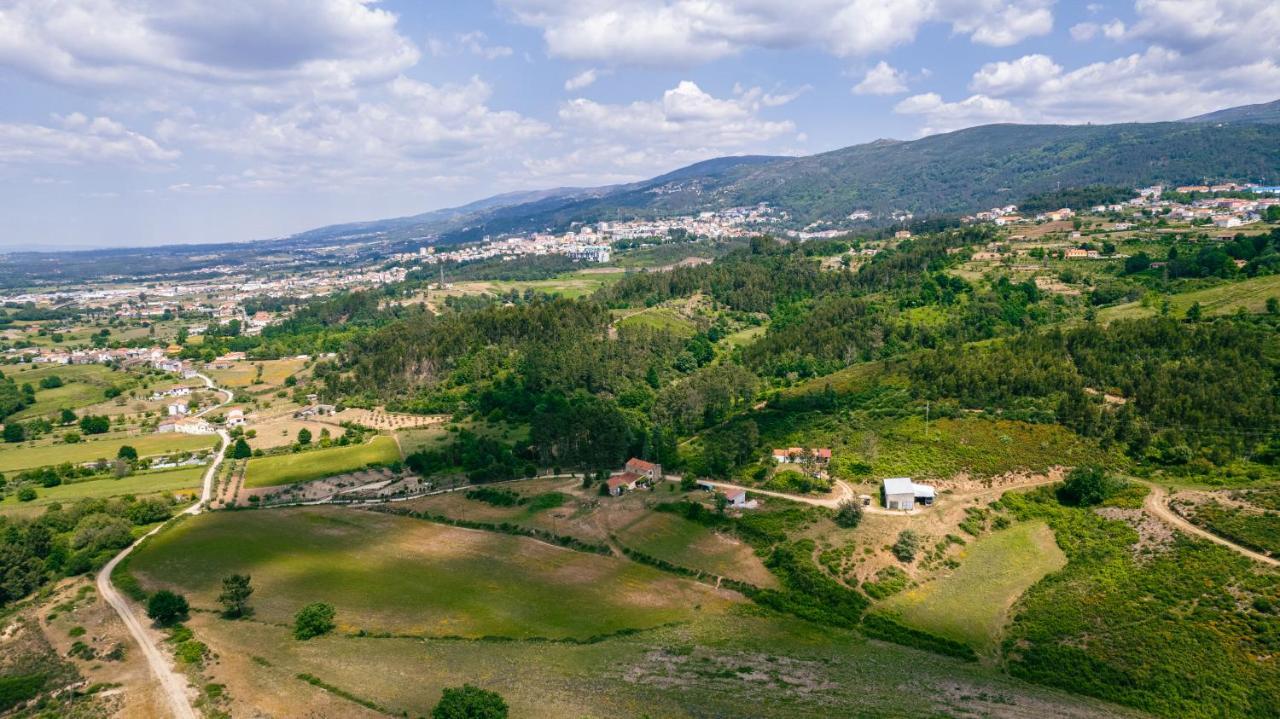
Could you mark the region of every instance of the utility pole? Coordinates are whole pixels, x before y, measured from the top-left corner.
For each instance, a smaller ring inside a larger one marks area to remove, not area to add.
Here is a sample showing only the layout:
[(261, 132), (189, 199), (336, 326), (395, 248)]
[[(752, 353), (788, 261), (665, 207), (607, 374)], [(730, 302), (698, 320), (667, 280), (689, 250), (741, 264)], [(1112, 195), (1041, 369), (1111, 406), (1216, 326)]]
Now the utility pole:
[(929, 425), (930, 411), (930, 404), (928, 400), (926, 402), (925, 429), (925, 438), (928, 439), (929, 433), (928, 429)]

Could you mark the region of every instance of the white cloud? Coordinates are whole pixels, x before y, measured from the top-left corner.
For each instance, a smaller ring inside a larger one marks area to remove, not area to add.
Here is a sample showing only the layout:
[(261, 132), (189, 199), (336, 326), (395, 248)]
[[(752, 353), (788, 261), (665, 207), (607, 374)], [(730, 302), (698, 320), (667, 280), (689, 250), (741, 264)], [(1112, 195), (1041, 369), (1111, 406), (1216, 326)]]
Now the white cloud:
[(867, 71), (862, 79), (853, 89), (854, 94), (867, 95), (889, 95), (902, 93), (908, 89), (906, 74), (894, 68), (883, 60)]
[(490, 60), (502, 59), (513, 55), (514, 51), (510, 46), (488, 44), (488, 35), (479, 31), (458, 34), (452, 42), (441, 40), (437, 38), (428, 38), (427, 43), (428, 52), (434, 57), (446, 57), (464, 53)]
[(1072, 26), (1069, 31), (1072, 38), (1077, 41), (1084, 42), (1091, 40), (1097, 35), (1100, 29), (1097, 23), (1089, 22), (1083, 22)]
[(1161, 121), (1186, 117), (1229, 106), (1274, 100), (1280, 84), (1280, 64), (1268, 57), (1232, 67), (1230, 73), (1170, 49), (1154, 46), (1146, 51), (1065, 71), (1045, 55), (1028, 55), (1013, 61), (988, 64), (975, 73), (969, 88), (977, 93), (960, 102), (945, 102), (938, 94), (918, 95), (899, 104), (895, 111), (924, 117), (925, 133), (956, 129), (989, 121), (1016, 121), (1056, 123)]
[(107, 117), (90, 118), (77, 112), (64, 116), (54, 116), (58, 127), (33, 124), (0, 124), (0, 163), (61, 164), (106, 163), (125, 165), (153, 165), (171, 162), (179, 157), (179, 151), (166, 148), (147, 136), (129, 130), (122, 124)]
[(557, 0), (499, 0), (522, 23), (540, 29), (551, 55), (575, 60), (604, 61), (656, 66), (689, 65), (732, 55), (749, 47), (790, 48), (811, 45), (840, 56), (857, 56), (880, 52), (914, 39), (920, 27), (929, 22), (949, 24), (954, 32), (969, 36), (974, 42), (1002, 47), (1050, 32), (1053, 22), (1050, 0), (810, 0), (803, 2), (772, 0), (590, 0), (568, 3)]
[(595, 68), (590, 68), (568, 79), (564, 84), (565, 91), (574, 91), (585, 88), (593, 84), (597, 81), (599, 74)]
[(448, 167), (479, 166), (502, 161), (512, 150), (549, 133), (548, 126), (513, 112), (490, 109), (487, 104), (492, 89), (477, 77), (464, 84), (433, 85), (400, 76), (371, 98), (351, 103), (305, 102), (278, 111), (254, 113), (242, 119), (211, 118), (167, 119), (157, 126), (159, 137), (258, 162), (249, 184), (259, 186), (268, 181), (287, 182), (291, 173), (300, 181), (330, 183), (345, 179), (362, 179), (441, 171)]
[(894, 111), (899, 114), (924, 116), (926, 122), (921, 134), (931, 134), (950, 131), (972, 126), (1000, 122), (1023, 122), (1023, 113), (1008, 100), (975, 95), (958, 102), (945, 102), (937, 93), (926, 93), (908, 97), (895, 106)]
[(417, 47), (396, 32), (396, 15), (373, 6), (371, 0), (226, 0), (214, 4), (193, 0), (11, 0), (0, 8), (0, 63), (47, 81), (65, 85), (145, 88), (151, 95), (171, 86), (211, 85), (283, 92), (296, 83), (311, 92), (343, 92), (360, 85), (393, 77), (419, 59)]
[(1035, 90), (1051, 79), (1061, 75), (1062, 68), (1045, 55), (1035, 54), (1025, 56), (1013, 61), (989, 63), (982, 66), (973, 77), (969, 88), (975, 92), (996, 96), (1027, 93)]
[(690, 81), (682, 81), (658, 99), (613, 106), (578, 97), (562, 104), (558, 114), (573, 145), (567, 152), (528, 161), (524, 168), (531, 173), (572, 179), (576, 173), (592, 172), (620, 180), (637, 178), (715, 156), (758, 150), (773, 142), (797, 135), (792, 121), (775, 121), (760, 117), (761, 111), (787, 103), (804, 90), (779, 95), (767, 93), (759, 88), (736, 88), (732, 97), (716, 97)]

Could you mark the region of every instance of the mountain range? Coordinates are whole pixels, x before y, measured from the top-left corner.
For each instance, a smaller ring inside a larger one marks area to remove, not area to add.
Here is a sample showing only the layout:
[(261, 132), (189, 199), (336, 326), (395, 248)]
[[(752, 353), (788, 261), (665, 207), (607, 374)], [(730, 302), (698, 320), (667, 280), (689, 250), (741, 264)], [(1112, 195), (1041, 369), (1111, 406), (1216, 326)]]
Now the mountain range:
[(1019, 202), (1029, 196), (1058, 189), (1094, 185), (1138, 186), (1157, 183), (1180, 184), (1219, 180), (1247, 180), (1280, 185), (1280, 101), (1227, 109), (1171, 122), (1094, 125), (985, 125), (910, 141), (880, 140), (804, 157), (748, 156), (723, 157), (700, 162), (648, 180), (594, 188), (564, 188), (500, 195), (459, 207), (400, 218), (325, 227), (290, 237), (303, 242), (378, 237), (388, 240), (462, 242), (503, 233), (564, 229), (573, 223), (677, 215), (764, 202), (789, 213), (795, 226), (818, 222), (839, 223), (855, 211), (866, 210), (882, 225), (896, 212), (910, 212), (916, 216), (958, 214)]

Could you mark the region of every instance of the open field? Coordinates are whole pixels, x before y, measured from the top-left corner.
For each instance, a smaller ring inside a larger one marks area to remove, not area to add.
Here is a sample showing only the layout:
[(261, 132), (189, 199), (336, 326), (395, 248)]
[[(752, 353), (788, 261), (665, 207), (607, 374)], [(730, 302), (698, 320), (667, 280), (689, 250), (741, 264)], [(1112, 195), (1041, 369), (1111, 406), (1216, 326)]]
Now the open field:
[(750, 546), (733, 537), (718, 533), (704, 526), (671, 513), (648, 512), (616, 531), (617, 540), (624, 546), (687, 568), (699, 570), (765, 587), (777, 587), (776, 580)]
[[(237, 362), (235, 367), (228, 369), (208, 369), (205, 373), (221, 386), (243, 388), (254, 386), (265, 386), (276, 387), (282, 385), (288, 376), (295, 374), (305, 367), (305, 360), (291, 358), (276, 360), (258, 360)], [(259, 377), (259, 365), (263, 370)]]
[[(524, 719), (592, 719), (745, 717), (776, 719), (943, 717), (987, 717), (994, 719), (1137, 717), (1136, 713), (1013, 680), (983, 666), (864, 640), (852, 633), (779, 618), (702, 614), (688, 624), (587, 644), (325, 637), (305, 642), (292, 641), (286, 628), (249, 622), (228, 622), (204, 613), (193, 615), (191, 625), (219, 656), (209, 680), (227, 685), (232, 716), (346, 717), (376, 719), (384, 716), (297, 679), (302, 672), (384, 707), (390, 715), (427, 716), (444, 688), (469, 683), (500, 693), (510, 705), (512, 717)], [(906, 691), (908, 686), (926, 686), (929, 691)]]
[(448, 428), (456, 427), (470, 431), (481, 437), (489, 437), (508, 443), (528, 439), (530, 428), (526, 425), (512, 425), (505, 422), (492, 423), (467, 420), (460, 423), (442, 424), (412, 429), (404, 429), (396, 432), (403, 451), (406, 456), (421, 449), (439, 449), (448, 444), (454, 435)]
[(74, 464), (88, 462), (100, 459), (114, 459), (122, 445), (129, 445), (136, 449), (140, 457), (150, 457), (181, 451), (194, 451), (210, 449), (216, 446), (217, 438), (211, 435), (192, 435), (173, 433), (153, 433), (139, 436), (119, 436), (108, 439), (83, 441), (73, 444), (0, 445), (0, 473), (70, 462)]
[(376, 436), (366, 444), (311, 450), (298, 453), (255, 458), (249, 460), (244, 485), (249, 488), (285, 485), (352, 471), (376, 463), (389, 463), (401, 459), (395, 440), (387, 436)]
[(433, 298), (450, 295), (501, 294), (513, 291), (522, 293), (529, 290), (539, 293), (560, 295), (567, 298), (577, 298), (590, 295), (600, 288), (618, 281), (625, 275), (622, 269), (597, 268), (605, 271), (594, 272), (588, 271), (575, 272), (544, 280), (523, 280), (519, 281), (505, 280), (471, 281), (456, 282), (443, 292), (435, 291), (431, 293)]
[[(77, 409), (102, 401), (105, 389), (113, 384), (122, 385), (132, 382), (134, 378), (124, 372), (114, 371), (104, 365), (75, 365), (71, 366), (41, 366), (31, 369), (13, 371), (6, 369), (6, 373), (19, 385), (30, 383), (35, 389), (35, 403), (12, 416), (12, 420), (21, 420), (53, 414), (64, 408)], [(51, 376), (58, 376), (64, 383), (61, 387), (40, 389), (39, 380)]]
[(36, 514), (49, 504), (57, 502), (67, 504), (86, 498), (94, 499), (118, 497), (126, 495), (142, 496), (156, 494), (198, 490), (206, 467), (201, 465), (170, 470), (141, 473), (118, 479), (107, 477), (61, 485), (50, 488), (36, 488), (37, 498), (29, 502), (20, 502), (11, 494), (0, 501), (0, 513), (15, 514)]
[[(1269, 275), (1241, 281), (1226, 283), (1204, 289), (1167, 296), (1174, 316), (1182, 316), (1194, 303), (1199, 302), (1206, 315), (1229, 314), (1243, 308), (1249, 312), (1264, 312), (1267, 299), (1273, 297), (1280, 298), (1280, 275)], [(1154, 316), (1158, 312), (1159, 306), (1144, 307), (1138, 302), (1130, 302), (1103, 309), (1099, 312), (1099, 319), (1106, 321)]]
[(695, 323), (677, 313), (674, 309), (667, 307), (654, 307), (631, 314), (617, 321), (617, 327), (644, 327), (656, 330), (669, 332), (678, 336), (687, 337), (693, 336), (697, 330)]
[(223, 576), (236, 571), (254, 577), (256, 618), (268, 622), (289, 622), (299, 607), (313, 600), (335, 604), (341, 631), (367, 630), (431, 636), (580, 638), (689, 620), (698, 613), (721, 613), (735, 601), (707, 587), (623, 560), (564, 549), (520, 537), (455, 528), (420, 520), (357, 510), (312, 508), (204, 514), (187, 520), (143, 547), (131, 567), (146, 587), (173, 586), (187, 592), (196, 606), (213, 606)]
[(904, 623), (944, 637), (965, 643), (984, 653), (993, 652), (997, 647), (1011, 607), (1027, 588), (1044, 576), (1063, 567), (1067, 559), (1055, 542), (1053, 533), (1044, 522), (1024, 522), (975, 540), (956, 555), (961, 565), (956, 569), (946, 571), (935, 579), (890, 598), (880, 605), (881, 609), (899, 616)]

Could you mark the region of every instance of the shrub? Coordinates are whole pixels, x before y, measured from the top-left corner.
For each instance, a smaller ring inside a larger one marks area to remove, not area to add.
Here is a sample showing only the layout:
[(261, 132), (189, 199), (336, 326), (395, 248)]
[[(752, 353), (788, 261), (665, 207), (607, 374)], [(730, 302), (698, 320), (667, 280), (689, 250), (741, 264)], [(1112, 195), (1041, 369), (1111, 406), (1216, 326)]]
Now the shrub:
[(914, 561), (916, 554), (919, 550), (920, 540), (919, 536), (912, 530), (903, 530), (899, 535), (891, 549), (894, 556), (904, 563), (909, 563)]
[(501, 696), (494, 692), (481, 689), (466, 683), (462, 688), (446, 688), (440, 701), (432, 711), (431, 719), (506, 719), (508, 715), (508, 706)]
[(17, 499), (21, 502), (27, 502), (35, 500), (37, 498), (37, 494), (34, 488), (28, 487), (24, 487), (17, 492)]
[(186, 618), (189, 613), (189, 604), (184, 597), (169, 590), (162, 589), (150, 596), (147, 606), (147, 616), (156, 622), (159, 626), (166, 627), (171, 626)]
[(863, 508), (859, 502), (852, 500), (846, 500), (840, 504), (833, 519), (838, 526), (845, 528), (856, 528), (861, 522), (863, 515)]
[(320, 602), (314, 602), (303, 607), (295, 616), (294, 637), (299, 640), (305, 640), (326, 634), (335, 628), (334, 619), (336, 615), (336, 611), (332, 605)]

